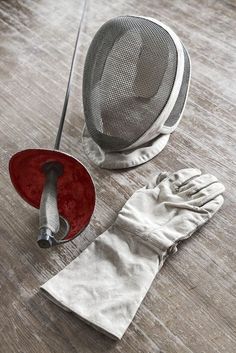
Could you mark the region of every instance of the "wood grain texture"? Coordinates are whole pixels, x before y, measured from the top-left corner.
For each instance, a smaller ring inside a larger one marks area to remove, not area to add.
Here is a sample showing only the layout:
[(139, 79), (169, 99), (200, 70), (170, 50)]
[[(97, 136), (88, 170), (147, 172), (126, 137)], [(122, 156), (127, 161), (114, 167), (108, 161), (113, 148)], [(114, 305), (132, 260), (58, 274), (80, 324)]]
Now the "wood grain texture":
[[(90, 0), (80, 42), (80, 50), (67, 119), (62, 140), (62, 149), (80, 159), (92, 174), (97, 190), (97, 205), (91, 224), (83, 236), (65, 246), (49, 250), (39, 249), (35, 240), (38, 225), (37, 212), (24, 202), (13, 189), (8, 174), (8, 161), (13, 154), (22, 149), (36, 147), (52, 148), (62, 107), (77, 28), (82, 8), (82, 0), (0, 0), (0, 231), (1, 240), (0, 257), (0, 353), (105, 353), (222, 353), (236, 353), (236, 239), (235, 235), (236, 165), (235, 157), (236, 123), (235, 76), (236, 68), (235, 31), (236, 9), (234, 0), (164, 0), (95, 0)], [(127, 198), (154, 174), (160, 171), (172, 171), (191, 166), (200, 168), (217, 176), (226, 185), (225, 204), (213, 219), (190, 239), (180, 246), (178, 253), (169, 259), (154, 282), (134, 320), (121, 342), (114, 342), (85, 324), (73, 315), (62, 310), (44, 298), (38, 288), (78, 255), (88, 242), (110, 225)], [(189, 50), (193, 67), (190, 94), (182, 121), (163, 152), (151, 161), (137, 168), (122, 172), (102, 170), (91, 165), (83, 152), (81, 141), (81, 133), (83, 126), (83, 113), (81, 97), (81, 84), (85, 55), (90, 42), (97, 29), (109, 18), (125, 14), (138, 14), (153, 17), (167, 24), (175, 30)]]

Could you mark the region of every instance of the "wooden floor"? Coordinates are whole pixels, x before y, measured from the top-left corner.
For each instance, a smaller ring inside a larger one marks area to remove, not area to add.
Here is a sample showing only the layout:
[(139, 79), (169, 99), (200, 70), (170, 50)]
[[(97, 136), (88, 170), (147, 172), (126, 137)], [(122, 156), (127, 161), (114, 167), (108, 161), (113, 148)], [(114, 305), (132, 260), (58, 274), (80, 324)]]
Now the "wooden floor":
[[(70, 104), (62, 142), (62, 149), (78, 158), (87, 166), (93, 177), (97, 190), (96, 210), (90, 226), (85, 235), (67, 245), (50, 250), (43, 250), (38, 247), (35, 240), (38, 226), (37, 211), (26, 204), (14, 191), (8, 175), (8, 160), (16, 152), (26, 148), (39, 147), (52, 148), (61, 111), (78, 22), (81, 14), (82, 0), (0, 0), (0, 240), (0, 353), (155, 353), (159, 352), (172, 353), (236, 353), (236, 228), (235, 224), (236, 194), (236, 152), (235, 148), (236, 132), (236, 102), (235, 98), (236, 46), (235, 34), (236, 6), (234, 0), (223, 1), (211, 0), (90, 0), (80, 43), (80, 51)], [(211, 221), (181, 246), (178, 252), (168, 260), (153, 284), (128, 331), (120, 342), (115, 342), (94, 330), (69, 313), (65, 312), (49, 301), (39, 291), (39, 287), (77, 256), (87, 241), (107, 228), (127, 198), (154, 174), (165, 170), (172, 171), (191, 166), (198, 167), (217, 176), (226, 185), (225, 202), (223, 207)], [(119, 172), (102, 170), (91, 165), (83, 152), (81, 141), (83, 114), (81, 98), (81, 84), (84, 60), (88, 46), (96, 30), (109, 18), (123, 14), (139, 14), (153, 17), (167, 24), (177, 32), (189, 51), (193, 67), (190, 93), (183, 119), (164, 151), (150, 162), (135, 169)]]

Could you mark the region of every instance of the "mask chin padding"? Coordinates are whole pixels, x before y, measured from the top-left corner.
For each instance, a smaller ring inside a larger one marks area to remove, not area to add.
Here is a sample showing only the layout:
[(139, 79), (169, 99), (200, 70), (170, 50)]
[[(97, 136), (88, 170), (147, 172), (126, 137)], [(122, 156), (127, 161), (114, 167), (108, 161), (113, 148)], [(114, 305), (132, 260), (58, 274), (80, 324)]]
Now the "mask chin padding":
[(142, 145), (137, 148), (115, 152), (108, 152), (101, 148), (91, 137), (86, 127), (85, 126), (83, 133), (83, 144), (85, 152), (91, 161), (96, 165), (102, 168), (109, 169), (121, 169), (133, 167), (144, 163), (148, 161), (160, 153), (164, 148), (167, 144), (170, 136), (169, 134), (161, 134), (157, 137), (150, 141)]

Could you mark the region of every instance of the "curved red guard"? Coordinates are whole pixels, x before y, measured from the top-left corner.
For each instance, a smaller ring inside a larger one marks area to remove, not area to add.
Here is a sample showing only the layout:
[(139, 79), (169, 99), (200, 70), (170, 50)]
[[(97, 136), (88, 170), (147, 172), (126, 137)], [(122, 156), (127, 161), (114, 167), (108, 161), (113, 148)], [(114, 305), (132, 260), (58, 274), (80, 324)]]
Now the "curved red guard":
[(39, 208), (41, 197), (45, 182), (45, 175), (42, 169), (43, 165), (48, 162), (58, 162), (62, 164), (64, 168), (63, 174), (58, 178), (57, 187), (57, 198), (59, 214), (68, 221), (70, 228), (68, 233), (63, 240), (65, 241), (72, 240), (75, 236), (79, 235), (88, 224), (93, 213), (95, 205), (95, 188), (92, 180), (86, 168), (75, 158), (63, 152), (54, 150), (34, 149), (28, 149), (17, 153), (10, 159), (9, 165), (9, 169), (11, 180), (16, 190), (25, 201), (34, 207)]

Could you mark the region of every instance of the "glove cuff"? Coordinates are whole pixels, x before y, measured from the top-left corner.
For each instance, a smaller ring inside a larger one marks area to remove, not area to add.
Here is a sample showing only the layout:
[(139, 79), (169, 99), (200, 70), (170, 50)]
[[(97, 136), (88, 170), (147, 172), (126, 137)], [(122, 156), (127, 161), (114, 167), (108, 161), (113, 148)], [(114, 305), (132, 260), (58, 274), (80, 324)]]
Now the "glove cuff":
[(44, 284), (41, 288), (49, 299), (66, 310), (72, 312), (78, 316), (84, 321), (113, 338), (120, 339), (126, 331), (146, 294), (155, 276), (159, 269), (159, 257), (156, 251), (146, 246), (146, 243), (137, 241), (138, 237), (121, 229), (115, 225), (101, 235), (80, 255), (65, 268), (50, 280)]

